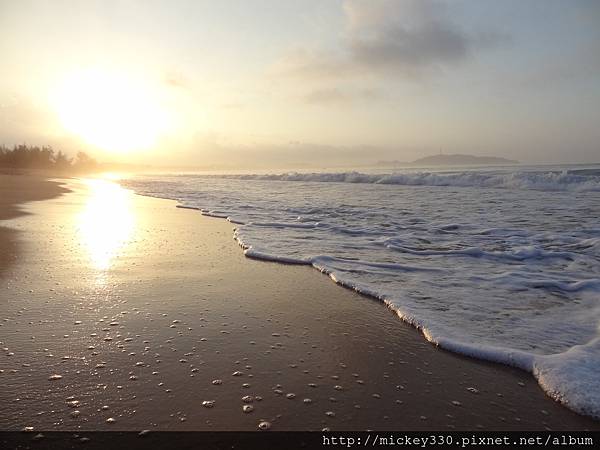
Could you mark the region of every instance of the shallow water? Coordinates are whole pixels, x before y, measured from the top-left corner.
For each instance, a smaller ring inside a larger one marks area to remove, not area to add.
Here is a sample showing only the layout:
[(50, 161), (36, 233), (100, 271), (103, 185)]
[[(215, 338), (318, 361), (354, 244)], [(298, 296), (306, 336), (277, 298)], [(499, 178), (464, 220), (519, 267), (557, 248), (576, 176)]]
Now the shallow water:
[(600, 344), (598, 340), (600, 276), (600, 178), (596, 167), (569, 169), (518, 171), (513, 169), (452, 172), (418, 172), (395, 174), (326, 173), (310, 174), (204, 176), (200, 175), (139, 176), (123, 183), (140, 193), (179, 200), (183, 206), (197, 208), (207, 215), (225, 217), (237, 224), (236, 237), (249, 256), (271, 260), (309, 264), (326, 273), (337, 282), (385, 301), (404, 319), (422, 329), (428, 339), (456, 352), (513, 365), (533, 372), (547, 392), (579, 412), (600, 416)]

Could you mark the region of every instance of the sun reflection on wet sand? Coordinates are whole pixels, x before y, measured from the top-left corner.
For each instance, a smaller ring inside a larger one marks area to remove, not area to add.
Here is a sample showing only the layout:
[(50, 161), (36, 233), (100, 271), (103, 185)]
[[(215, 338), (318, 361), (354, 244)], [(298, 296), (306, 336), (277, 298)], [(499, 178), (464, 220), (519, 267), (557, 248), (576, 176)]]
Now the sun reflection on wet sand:
[(92, 266), (99, 271), (106, 271), (112, 267), (114, 260), (130, 238), (134, 230), (135, 218), (132, 209), (132, 193), (123, 188), (116, 183), (106, 179), (87, 179), (83, 181), (90, 190), (90, 196), (83, 211), (78, 218), (80, 241), (87, 250)]

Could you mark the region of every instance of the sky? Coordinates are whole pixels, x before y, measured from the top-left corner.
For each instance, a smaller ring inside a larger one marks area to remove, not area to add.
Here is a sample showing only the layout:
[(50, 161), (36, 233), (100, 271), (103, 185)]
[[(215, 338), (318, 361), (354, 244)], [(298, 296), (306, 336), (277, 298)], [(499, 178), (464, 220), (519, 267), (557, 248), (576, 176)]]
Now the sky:
[(351, 166), (385, 160), (408, 161), (439, 152), (507, 157), (527, 163), (580, 163), (600, 161), (600, 0), (283, 0), (85, 0), (0, 0), (0, 145), (22, 143), (48, 145), (70, 152), (83, 150), (100, 160), (175, 166), (247, 168), (274, 167)]

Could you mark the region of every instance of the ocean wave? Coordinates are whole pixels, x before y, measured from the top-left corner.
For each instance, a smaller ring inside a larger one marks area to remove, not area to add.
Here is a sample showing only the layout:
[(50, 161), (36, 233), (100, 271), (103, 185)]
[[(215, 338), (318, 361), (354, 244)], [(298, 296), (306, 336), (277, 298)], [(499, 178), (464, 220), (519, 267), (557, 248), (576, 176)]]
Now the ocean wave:
[(400, 252), (420, 256), (456, 256), (480, 258), (501, 259), (512, 261), (524, 261), (530, 259), (559, 258), (572, 260), (577, 256), (573, 252), (548, 251), (534, 246), (527, 246), (504, 252), (497, 251), (495, 252), (487, 251), (477, 247), (471, 247), (460, 249), (434, 250), (416, 249), (394, 244), (392, 239), (384, 244), (389, 249)]
[[(381, 301), (394, 312), (401, 320), (418, 329), (429, 342), (446, 350), (478, 359), (512, 366), (531, 373), (537, 380), (541, 388), (552, 398), (578, 413), (600, 419), (600, 380), (598, 376), (600, 369), (600, 338), (594, 339), (586, 344), (574, 346), (563, 352), (547, 355), (541, 355), (512, 348), (468, 342), (446, 335), (438, 331), (438, 324), (417, 313), (412, 312), (401, 302), (389, 298), (371, 285), (359, 282), (351, 277), (344, 276), (335, 265), (335, 262), (350, 263), (354, 265), (412, 272), (423, 271), (442, 272), (438, 269), (426, 269), (394, 264), (380, 264), (321, 256), (303, 260), (278, 256), (254, 250), (237, 237), (247, 256), (274, 262), (310, 265), (331, 278), (336, 284)], [(600, 292), (600, 279), (571, 282), (559, 282), (544, 280), (530, 282), (529, 287), (536, 288), (544, 287), (572, 292), (590, 289)], [(512, 278), (511, 273), (503, 278)], [(353, 269), (352, 274), (358, 273)]]
[[(249, 258), (312, 266), (342, 286), (380, 300), (406, 322), (418, 328), (430, 342), (451, 351), (524, 369), (532, 373), (546, 392), (575, 411), (600, 418), (600, 395), (589, 395), (600, 390), (600, 347), (598, 343), (600, 316), (600, 229), (597, 224), (600, 215), (599, 174), (593, 170), (572, 171), (419, 173), (378, 175), (357, 173), (212, 176), (139, 177), (125, 183), (140, 193), (179, 200), (181, 207), (197, 209), (202, 215), (223, 218), (235, 224), (234, 236)], [(420, 189), (399, 189), (394, 184), (419, 185)], [(291, 181), (277, 184), (271, 181)]]
[(387, 174), (369, 174), (357, 172), (323, 173), (300, 173), (294, 172), (278, 174), (262, 174), (220, 175), (217, 177), (246, 180), (281, 181), (294, 182), (323, 182), (420, 186), (459, 187), (471, 187), (517, 189), (527, 189), (549, 191), (574, 191), (578, 192), (593, 191), (600, 191), (600, 171), (576, 171), (565, 170), (559, 171), (484, 172), (470, 171), (449, 173), (439, 172), (395, 173)]

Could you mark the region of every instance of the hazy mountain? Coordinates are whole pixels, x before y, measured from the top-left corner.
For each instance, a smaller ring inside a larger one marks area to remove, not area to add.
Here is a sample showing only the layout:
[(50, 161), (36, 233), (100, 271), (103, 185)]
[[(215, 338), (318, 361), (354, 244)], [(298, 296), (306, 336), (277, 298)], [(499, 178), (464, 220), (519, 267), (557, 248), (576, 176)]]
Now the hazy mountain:
[(495, 165), (518, 164), (518, 161), (497, 157), (492, 157), (456, 154), (441, 154), (437, 155), (434, 155), (421, 158), (411, 162), (410, 165), (421, 165), (425, 166), (432, 165)]

